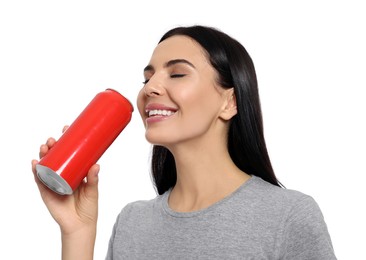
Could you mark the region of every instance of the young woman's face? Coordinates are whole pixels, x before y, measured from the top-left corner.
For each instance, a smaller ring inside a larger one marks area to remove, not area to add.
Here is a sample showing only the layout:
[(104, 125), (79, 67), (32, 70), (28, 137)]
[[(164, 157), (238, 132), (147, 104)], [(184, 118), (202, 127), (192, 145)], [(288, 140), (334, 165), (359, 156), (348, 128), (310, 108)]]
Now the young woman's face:
[(169, 147), (179, 143), (192, 141), (209, 136), (213, 136), (215, 125), (220, 118), (226, 91), (216, 84), (217, 74), (207, 59), (203, 49), (200, 45), (190, 38), (185, 36), (173, 36), (163, 41), (155, 48), (150, 61), (144, 70), (145, 83), (138, 96), (137, 101), (138, 110), (143, 120), (146, 130), (146, 138), (150, 143)]

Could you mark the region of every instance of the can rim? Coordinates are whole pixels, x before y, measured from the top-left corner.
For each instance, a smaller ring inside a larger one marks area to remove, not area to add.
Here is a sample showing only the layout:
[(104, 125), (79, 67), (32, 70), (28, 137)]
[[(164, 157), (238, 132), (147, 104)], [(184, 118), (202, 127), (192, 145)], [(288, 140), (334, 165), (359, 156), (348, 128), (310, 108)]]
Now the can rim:
[(123, 95), (118, 91), (112, 88), (107, 88), (106, 91), (112, 91), (118, 94), (124, 99), (129, 102), (129, 103), (131, 107), (131, 112), (135, 111), (134, 110), (134, 107), (132, 103), (128, 98)]
[(70, 195), (74, 192), (73, 191), (69, 184), (59, 175), (51, 169), (48, 167), (37, 163), (36, 168), (37, 175), (41, 182), (44, 184), (53, 191), (61, 195)]

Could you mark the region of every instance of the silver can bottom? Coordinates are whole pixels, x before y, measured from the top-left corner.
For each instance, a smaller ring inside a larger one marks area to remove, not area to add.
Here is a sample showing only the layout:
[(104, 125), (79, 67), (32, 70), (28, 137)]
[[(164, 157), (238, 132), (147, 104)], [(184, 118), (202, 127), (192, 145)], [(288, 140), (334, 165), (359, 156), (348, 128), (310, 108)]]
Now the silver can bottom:
[(49, 188), (53, 191), (61, 195), (71, 195), (73, 192), (69, 184), (59, 175), (51, 169), (47, 167), (37, 163), (36, 168), (37, 175), (41, 182), (43, 183)]

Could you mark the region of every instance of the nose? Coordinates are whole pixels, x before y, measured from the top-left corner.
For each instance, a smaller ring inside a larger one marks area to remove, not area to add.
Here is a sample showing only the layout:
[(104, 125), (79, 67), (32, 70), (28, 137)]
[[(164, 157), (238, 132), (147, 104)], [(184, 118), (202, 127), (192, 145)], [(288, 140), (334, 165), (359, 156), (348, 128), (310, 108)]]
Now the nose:
[(163, 86), (162, 85), (158, 80), (151, 78), (150, 79), (144, 86), (143, 90), (146, 96), (150, 96), (148, 97), (155, 96), (159, 96), (163, 94), (164, 90)]

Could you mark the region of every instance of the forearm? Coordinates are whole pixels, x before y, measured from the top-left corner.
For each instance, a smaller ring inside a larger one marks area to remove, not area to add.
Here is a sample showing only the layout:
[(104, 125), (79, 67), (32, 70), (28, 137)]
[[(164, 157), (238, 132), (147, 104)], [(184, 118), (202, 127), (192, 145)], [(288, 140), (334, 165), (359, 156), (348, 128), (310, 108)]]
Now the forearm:
[(92, 228), (73, 233), (68, 235), (62, 234), (62, 260), (92, 260), (94, 253), (94, 248), (96, 236), (96, 228)]

